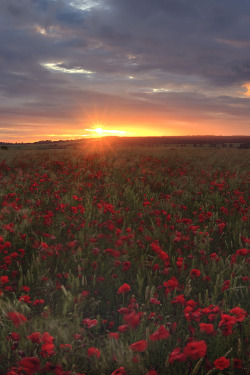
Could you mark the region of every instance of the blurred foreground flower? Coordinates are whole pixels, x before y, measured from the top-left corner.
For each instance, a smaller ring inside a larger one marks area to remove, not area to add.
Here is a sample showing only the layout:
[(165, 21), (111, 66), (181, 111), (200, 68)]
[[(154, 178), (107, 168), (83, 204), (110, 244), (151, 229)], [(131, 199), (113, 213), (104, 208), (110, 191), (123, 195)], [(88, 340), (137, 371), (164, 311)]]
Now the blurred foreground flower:
[(13, 322), (16, 327), (20, 327), (19, 326), (27, 321), (27, 318), (23, 315), (17, 312), (9, 312), (7, 315), (8, 318), (13, 321)]
[(146, 350), (148, 346), (148, 344), (146, 340), (141, 340), (139, 341), (134, 343), (129, 346), (130, 349), (134, 352), (142, 352)]

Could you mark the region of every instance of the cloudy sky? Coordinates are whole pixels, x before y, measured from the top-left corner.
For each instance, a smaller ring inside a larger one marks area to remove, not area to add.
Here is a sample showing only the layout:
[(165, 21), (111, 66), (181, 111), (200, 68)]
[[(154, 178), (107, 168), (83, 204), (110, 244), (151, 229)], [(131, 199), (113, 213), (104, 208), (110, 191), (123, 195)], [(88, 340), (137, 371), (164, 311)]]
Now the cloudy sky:
[(70, 139), (93, 135), (94, 128), (103, 128), (109, 134), (136, 136), (141, 135), (194, 135), (198, 134), (231, 135), (250, 135), (250, 0), (0, 0), (0, 141), (35, 141), (43, 139)]

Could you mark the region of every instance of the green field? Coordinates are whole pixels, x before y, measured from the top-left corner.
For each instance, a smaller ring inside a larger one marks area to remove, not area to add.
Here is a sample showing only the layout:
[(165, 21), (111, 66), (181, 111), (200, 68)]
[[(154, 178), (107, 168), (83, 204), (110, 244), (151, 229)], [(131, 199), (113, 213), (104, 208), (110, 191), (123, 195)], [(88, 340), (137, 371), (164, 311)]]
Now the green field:
[(249, 202), (250, 150), (233, 148), (161, 147), (113, 147), (99, 142), (94, 150), (86, 148), (49, 150), (0, 150), (0, 374), (117, 375), (248, 374), (249, 364), (249, 260), (250, 245), (249, 218)]

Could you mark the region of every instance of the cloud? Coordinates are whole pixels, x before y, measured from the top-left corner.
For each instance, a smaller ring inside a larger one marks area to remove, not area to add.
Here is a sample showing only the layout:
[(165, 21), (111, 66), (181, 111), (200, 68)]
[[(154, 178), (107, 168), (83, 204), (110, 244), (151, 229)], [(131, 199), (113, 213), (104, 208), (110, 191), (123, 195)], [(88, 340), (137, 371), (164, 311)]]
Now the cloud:
[(77, 119), (81, 112), (93, 113), (96, 107), (103, 111), (106, 103), (118, 113), (114, 118), (143, 124), (145, 112), (149, 122), (156, 118), (160, 129), (164, 129), (164, 118), (188, 123), (209, 122), (223, 123), (224, 129), (235, 125), (237, 118), (242, 124), (242, 132), (250, 133), (246, 126), (250, 113), (249, 107), (250, 37), (250, 0), (202, 0), (198, 1), (180, 0), (145, 0), (141, 1), (125, 0), (0, 0), (0, 30), (1, 34), (0, 49), (0, 95), (1, 99), (0, 110), (11, 129), (11, 121), (19, 116), (24, 119), (29, 118), (34, 122), (43, 119), (43, 124), (53, 120), (56, 124), (65, 119), (80, 126)]
[(59, 62), (57, 63), (41, 63), (41, 65), (48, 69), (61, 72), (63, 73), (74, 74), (85, 74), (89, 75), (94, 73), (91, 71), (86, 70), (79, 67), (69, 68), (63, 67), (63, 62)]

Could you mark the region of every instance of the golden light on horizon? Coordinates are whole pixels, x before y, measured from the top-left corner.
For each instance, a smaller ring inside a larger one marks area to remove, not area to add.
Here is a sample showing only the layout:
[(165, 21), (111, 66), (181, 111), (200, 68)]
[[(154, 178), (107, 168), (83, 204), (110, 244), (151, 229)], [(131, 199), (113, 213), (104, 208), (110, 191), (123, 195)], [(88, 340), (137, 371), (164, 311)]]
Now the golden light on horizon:
[(92, 129), (84, 129), (85, 131), (90, 132), (96, 133), (96, 135), (94, 134), (93, 133), (92, 137), (99, 136), (126, 136), (124, 135), (128, 132), (122, 130), (108, 129), (104, 129), (100, 127)]
[(97, 134), (102, 135), (103, 131), (103, 129), (101, 128), (95, 128), (94, 130)]

